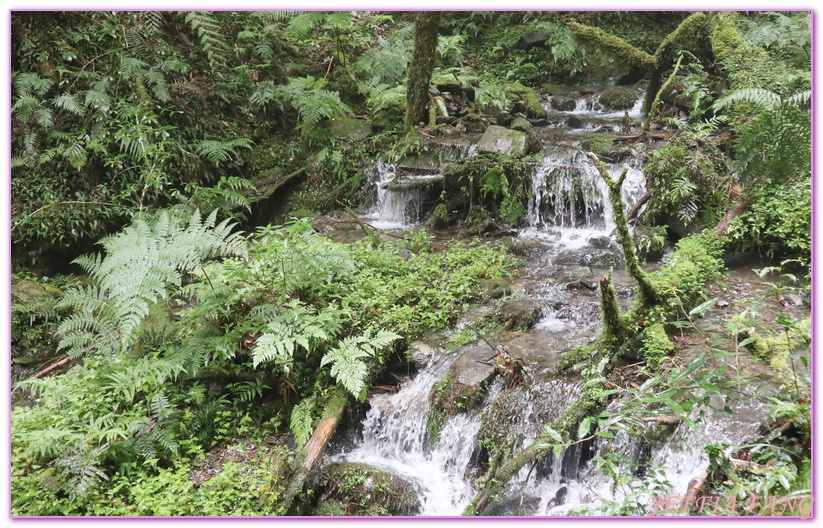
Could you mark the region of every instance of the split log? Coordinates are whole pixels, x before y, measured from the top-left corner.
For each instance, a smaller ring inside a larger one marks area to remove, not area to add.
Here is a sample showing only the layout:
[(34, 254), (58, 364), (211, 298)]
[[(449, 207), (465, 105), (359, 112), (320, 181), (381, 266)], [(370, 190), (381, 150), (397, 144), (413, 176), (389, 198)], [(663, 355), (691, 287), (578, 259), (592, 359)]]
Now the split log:
[(682, 53), (678, 59), (672, 72), (665, 82), (656, 93), (654, 100), (648, 111), (648, 118), (643, 130), (648, 133), (651, 123), (656, 116), (661, 97), (678, 72), (683, 57)]
[(624, 169), (617, 180), (612, 179), (605, 166), (594, 153), (588, 152), (588, 156), (594, 163), (601, 177), (609, 188), (609, 195), (613, 211), (614, 219), (618, 232), (618, 240), (622, 247), (626, 263), (626, 271), (636, 280), (641, 296), (641, 301), (645, 304), (657, 302), (661, 297), (644, 271), (640, 268), (635, 249), (633, 240), (629, 231), (626, 216), (624, 212), (625, 205), (622, 198), (621, 191), (622, 184), (626, 177), (628, 169)]
[(630, 209), (627, 214), (627, 221), (631, 222), (635, 220), (641, 207), (650, 199), (652, 195), (652, 191), (647, 191)]
[(688, 513), (692, 505), (696, 503), (697, 497), (703, 488), (708, 477), (708, 472), (704, 472), (701, 476), (697, 477), (690, 482), (681, 504), (681, 512)]
[(333, 434), (342, 416), (347, 403), (347, 398), (333, 396), (328, 403), (324, 412), (324, 416), (312, 435), (297, 457), (299, 464), (295, 472), (292, 476), (288, 487), (284, 495), (283, 502), (285, 509), (291, 508), (295, 497), (304, 487), (307, 481), (312, 474), (326, 444)]
[(746, 205), (743, 201), (739, 201), (725, 216), (723, 220), (718, 224), (714, 232), (715, 236), (719, 238), (724, 237), (732, 220), (744, 213), (747, 209)]
[(379, 238), (376, 234), (374, 228), (369, 229), (352, 209), (347, 206), (339, 201), (336, 202), (342, 206), (347, 213), (351, 216), (360, 227), (366, 237), (368, 237), (373, 247), (377, 247), (381, 244)]

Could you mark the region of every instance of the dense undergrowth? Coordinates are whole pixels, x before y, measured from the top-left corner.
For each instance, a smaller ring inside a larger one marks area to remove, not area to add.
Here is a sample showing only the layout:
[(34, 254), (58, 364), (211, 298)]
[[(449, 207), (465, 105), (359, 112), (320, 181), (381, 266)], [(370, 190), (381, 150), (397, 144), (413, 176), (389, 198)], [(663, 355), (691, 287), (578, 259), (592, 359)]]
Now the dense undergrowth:
[[(23, 515), (98, 514), (107, 493), (116, 493), (122, 513), (148, 511), (128, 489), (137, 482), (159, 483), (191, 466), (204, 452), (234, 438), (274, 436), (291, 430), (298, 448), (307, 442), (327, 401), (340, 387), (357, 400), (364, 399), (369, 380), (394, 353), (394, 344), (452, 324), (470, 302), (484, 295), (484, 285), (502, 280), (515, 262), (504, 250), (480, 244), (455, 242), (443, 251), (434, 252), (423, 233), (410, 242), (386, 243), (375, 249), (367, 241), (350, 246), (329, 241), (301, 220), (282, 227), (265, 227), (246, 239), (230, 232), (230, 224), (215, 225), (214, 214), (202, 221), (197, 214), (185, 222), (163, 214), (154, 223), (138, 222), (103, 242), (107, 254), (83, 259), (92, 283), (67, 291), (60, 304), (70, 309), (59, 328), (60, 348), (82, 361), (59, 377), (20, 382), (18, 390), (30, 390), (38, 404), (16, 409), (13, 418), (14, 513)], [(190, 502), (176, 504), (179, 514), (215, 513), (199, 502), (206, 491), (191, 488)], [(243, 500), (266, 500), (247, 512), (260, 512), (284, 482), (270, 482)], [(269, 513), (278, 512), (273, 499)], [(38, 490), (48, 480), (47, 493)]]
[[(453, 135), (456, 125), (435, 120), (410, 131), (406, 126), (406, 67), (412, 54), (414, 15), (398, 12), (14, 12), (12, 16), (11, 238), (18, 291), (12, 302), (12, 359), (19, 365), (46, 365), (59, 342), (59, 352), (75, 358), (63, 374), (23, 382), (15, 390), (23, 402), (12, 413), (12, 513), (16, 515), (265, 515), (286, 513), (279, 501), (291, 470), (284, 434), (303, 446), (330, 400), (342, 394), (362, 402), (370, 381), (403, 351), (404, 342), (454, 323), (467, 306), (503, 280), (516, 262), (500, 248), (454, 241), (438, 252), (424, 230), (401, 242), (339, 244), (317, 234), (307, 222), (284, 220), (371, 202), (373, 190), (364, 170), (378, 159), (395, 160), (435, 148), (429, 140)], [(703, 403), (712, 383), (726, 384), (734, 357), (708, 346), (723, 369), (678, 368), (672, 329), (688, 329), (707, 307), (706, 287), (720, 277), (719, 253), (749, 251), (791, 260), (773, 273), (807, 272), (811, 259), (810, 14), (802, 12), (690, 13), (618, 12), (455, 12), (441, 16), (432, 87), (455, 82), (463, 92), (466, 124), (498, 116), (537, 118), (543, 110), (538, 96), (587, 85), (620, 83), (626, 93), (673, 78), (651, 130), (664, 134), (667, 144), (646, 154), (644, 170), (651, 196), (639, 219), (646, 246), (680, 243), (652, 280), (670, 302), (622, 314), (622, 354), (638, 353), (645, 363), (641, 389), (622, 384), (624, 397), (685, 412)], [(732, 341), (782, 371), (787, 392), (771, 401), (773, 430), (752, 445), (708, 447), (712, 463), (710, 483), (720, 494), (803, 490), (808, 476), (810, 383), (792, 367), (809, 338), (808, 326), (784, 315), (775, 331), (766, 330), (740, 316)], [(467, 227), (481, 233), (494, 222), (516, 226), (525, 216), (530, 174), (526, 160), (485, 156), (452, 165), (460, 184), (441, 196), (444, 215), (454, 203), (472, 210)], [(242, 464), (199, 486), (189, 480), (209, 450), (241, 437), (262, 446)], [(610, 343), (600, 342), (568, 357), (568, 363), (595, 358), (586, 373), (591, 397), (605, 402), (616, 390), (599, 353)], [(106, 254), (77, 260), (87, 277), (53, 277), (99, 239)], [(256, 228), (261, 200), (285, 201), (278, 224)], [(597, 418), (579, 415), (568, 422), (578, 438), (592, 436)], [(643, 509), (636, 497), (604, 506), (608, 514), (633, 514)], [(744, 205), (719, 242), (708, 235), (737, 203)], [(599, 463), (622, 487), (628, 484), (622, 464), (605, 456)], [(600, 419), (601, 434), (626, 426), (626, 413)], [(545, 44), (520, 47), (521, 36), (545, 32)], [(545, 433), (547, 452), (573, 440)], [(596, 44), (605, 36), (625, 57), (612, 56)], [(671, 38), (686, 19), (690, 41)], [(651, 74), (630, 61), (659, 60)], [(729, 461), (742, 456), (753, 462), (745, 469)], [(598, 136), (604, 152), (612, 135)], [(196, 211), (217, 210), (205, 220)]]

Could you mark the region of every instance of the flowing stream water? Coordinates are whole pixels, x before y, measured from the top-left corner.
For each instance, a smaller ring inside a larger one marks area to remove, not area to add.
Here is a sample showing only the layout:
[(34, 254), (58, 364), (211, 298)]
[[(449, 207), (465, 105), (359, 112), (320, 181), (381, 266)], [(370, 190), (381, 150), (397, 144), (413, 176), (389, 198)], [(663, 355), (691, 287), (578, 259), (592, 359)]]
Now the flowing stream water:
[[(579, 146), (579, 140), (594, 131), (619, 132), (623, 113), (605, 113), (592, 98), (583, 98), (573, 112), (550, 112), (550, 126), (538, 130), (539, 135), (549, 136), (561, 128), (567, 115), (584, 116), (591, 120), (584, 128), (566, 133), (562, 141), (543, 141), (542, 161), (535, 169), (525, 226), (517, 236), (537, 248), (526, 266), (523, 291), (542, 306), (542, 318), (523, 338), (535, 355), (555, 354), (596, 337), (601, 325), (596, 297), (576, 295), (552, 279), (549, 272), (571, 254), (584, 259), (607, 247), (616, 248), (609, 240), (614, 224), (606, 185)], [(473, 482), (479, 475), (477, 438), (481, 427), (481, 413), (504, 389), (499, 379), (491, 385), (480, 408), (455, 415), (447, 422), (435, 447), (430, 445), (426, 428), (430, 393), (435, 384), (443, 380), (458, 357), (460, 352), (439, 355), (395, 393), (373, 395), (359, 432), (350, 432), (347, 440), (333, 445), (326, 460), (364, 463), (407, 479), (417, 491), (420, 503), (419, 515), (440, 516), (460, 515), (476, 492)], [(484, 514), (489, 515), (567, 515), (579, 508), (589, 508), (593, 514), (608, 501), (622, 501), (632, 487), (613, 487), (612, 481), (595, 468), (592, 455), (605, 446), (627, 455), (637, 469), (636, 484), (647, 469), (661, 466), (672, 488), (669, 493), (683, 497), (691, 480), (704, 472), (709, 462), (701, 446), (708, 441), (740, 441), (757, 433), (760, 410), (740, 408), (744, 420), (717, 419), (710, 413), (699, 435), (686, 426), (678, 427), (663, 446), (650, 447), (625, 434), (594, 444), (577, 444), (533, 469), (525, 466)], [(578, 383), (544, 374), (551, 369), (530, 365), (535, 374), (531, 386), (515, 393), (518, 420), (509, 424), (519, 449), (529, 445), (544, 425), (570, 405), (581, 390)], [(409, 228), (421, 222), (423, 197), (416, 180), (441, 178), (438, 173), (404, 176), (408, 184), (397, 185), (394, 165), (380, 164), (377, 171), (378, 203), (369, 221), (381, 229)], [(645, 185), (638, 152), (632, 151), (618, 163), (606, 164), (613, 178), (625, 167), (629, 168), (622, 195), (629, 207), (644, 193)], [(629, 114), (638, 121), (640, 99)], [(632, 295), (629, 288), (624, 300), (628, 304)]]

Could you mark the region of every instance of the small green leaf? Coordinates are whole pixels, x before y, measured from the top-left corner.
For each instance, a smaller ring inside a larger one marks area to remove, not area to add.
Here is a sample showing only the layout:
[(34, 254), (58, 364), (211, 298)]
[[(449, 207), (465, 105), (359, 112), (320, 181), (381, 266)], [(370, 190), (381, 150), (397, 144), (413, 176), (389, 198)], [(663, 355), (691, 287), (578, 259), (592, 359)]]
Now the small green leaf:
[(591, 417), (586, 417), (580, 424), (578, 430), (578, 439), (585, 437), (588, 433), (590, 429), (591, 421)]

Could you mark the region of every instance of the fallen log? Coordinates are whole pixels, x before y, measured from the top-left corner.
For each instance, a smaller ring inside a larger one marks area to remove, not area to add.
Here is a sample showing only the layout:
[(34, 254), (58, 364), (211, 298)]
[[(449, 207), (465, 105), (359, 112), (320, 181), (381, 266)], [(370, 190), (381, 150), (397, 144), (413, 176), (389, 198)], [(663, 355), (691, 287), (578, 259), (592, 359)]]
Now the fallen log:
[[(39, 378), (64, 365), (70, 362), (73, 358), (70, 356), (66, 356), (66, 357), (49, 366), (25, 379), (27, 380)], [(19, 383), (12, 388), (12, 392), (19, 387)]]
[(302, 490), (311, 476), (326, 444), (335, 431), (347, 404), (347, 398), (341, 395), (331, 397), (324, 411), (324, 417), (318, 425), (309, 440), (298, 455), (295, 461), (298, 465), (284, 494), (283, 503), (286, 510), (295, 509), (300, 509), (300, 505), (296, 506), (291, 505), (295, 498)]
[(735, 205), (725, 216), (717, 226), (715, 229), (714, 233), (716, 237), (720, 238), (724, 237), (728, 229), (730, 223), (736, 218), (746, 212), (747, 208), (746, 204), (742, 201), (738, 201)]

